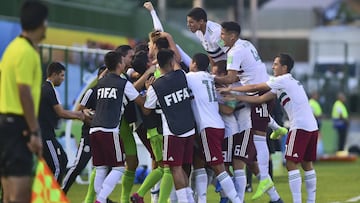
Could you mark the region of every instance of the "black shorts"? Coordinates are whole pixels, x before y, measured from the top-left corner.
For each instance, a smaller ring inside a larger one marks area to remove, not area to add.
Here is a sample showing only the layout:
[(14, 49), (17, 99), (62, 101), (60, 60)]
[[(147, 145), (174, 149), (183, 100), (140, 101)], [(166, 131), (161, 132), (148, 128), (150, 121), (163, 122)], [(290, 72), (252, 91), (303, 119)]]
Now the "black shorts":
[(22, 135), (23, 131), (28, 129), (24, 117), (16, 115), (4, 114), (0, 114), (0, 176), (6, 177), (9, 176), (33, 176), (35, 171), (34, 166), (34, 159), (33, 154), (28, 148), (25, 140)]

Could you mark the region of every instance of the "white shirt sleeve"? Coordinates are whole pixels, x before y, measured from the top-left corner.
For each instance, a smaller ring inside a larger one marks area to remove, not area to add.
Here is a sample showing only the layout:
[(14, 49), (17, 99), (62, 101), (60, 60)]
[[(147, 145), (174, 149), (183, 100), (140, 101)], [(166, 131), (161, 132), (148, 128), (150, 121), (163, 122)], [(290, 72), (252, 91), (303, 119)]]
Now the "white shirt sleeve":
[(158, 99), (156, 94), (155, 91), (151, 85), (147, 91), (146, 96), (146, 100), (144, 104), (144, 107), (150, 109), (155, 109), (156, 107), (156, 106)]
[(283, 80), (281, 76), (277, 76), (279, 77), (273, 77), (268, 81), (265, 83), (271, 88), (271, 92), (274, 93), (275, 93), (280, 89), (284, 87)]
[(155, 30), (159, 30), (163, 32), (164, 30), (160, 20), (157, 15), (156, 11), (154, 10), (153, 9), (150, 13), (153, 21), (153, 25)]
[(139, 93), (132, 84), (128, 81), (127, 80), (126, 85), (124, 91), (125, 94), (127, 98), (131, 101), (135, 100), (139, 95)]
[(226, 68), (227, 70), (231, 70), (240, 71), (241, 63), (242, 63), (242, 59), (241, 52), (237, 50), (231, 50), (228, 52), (227, 59), (227, 64)]

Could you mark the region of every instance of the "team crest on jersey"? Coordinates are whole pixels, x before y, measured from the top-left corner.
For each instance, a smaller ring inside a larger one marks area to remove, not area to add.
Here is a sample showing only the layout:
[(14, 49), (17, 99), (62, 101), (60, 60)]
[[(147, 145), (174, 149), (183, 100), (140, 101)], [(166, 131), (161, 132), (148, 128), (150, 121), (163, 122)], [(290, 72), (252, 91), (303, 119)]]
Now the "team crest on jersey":
[(175, 104), (187, 99), (188, 98), (190, 98), (190, 95), (188, 91), (188, 88), (184, 88), (170, 94), (164, 96), (164, 99), (167, 106), (172, 106), (170, 105)]
[(117, 88), (99, 88), (97, 91), (97, 99), (103, 98), (110, 99), (117, 99)]

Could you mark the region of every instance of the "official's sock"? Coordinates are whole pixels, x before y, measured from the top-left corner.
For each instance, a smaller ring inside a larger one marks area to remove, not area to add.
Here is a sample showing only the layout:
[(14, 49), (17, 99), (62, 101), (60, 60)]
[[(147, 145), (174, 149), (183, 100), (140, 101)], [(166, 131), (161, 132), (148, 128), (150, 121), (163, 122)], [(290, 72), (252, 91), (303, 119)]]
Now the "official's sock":
[(139, 196), (144, 197), (147, 192), (162, 178), (164, 172), (162, 167), (158, 167), (150, 172), (150, 174), (146, 177), (144, 181), (141, 185), (137, 192)]
[(309, 171), (305, 171), (304, 175), (305, 175), (304, 179), (305, 179), (306, 188), (307, 192), (307, 203), (315, 203), (316, 197), (316, 183), (317, 181), (316, 174), (315, 170), (311, 170)]
[(125, 170), (125, 171), (122, 177), (122, 182), (121, 199), (121, 203), (129, 203), (130, 198), (130, 194), (134, 183), (135, 175), (135, 171), (133, 171)]
[(160, 203), (165, 202), (169, 199), (171, 191), (173, 187), (173, 178), (171, 173), (170, 168), (166, 167), (165, 166), (164, 171), (161, 181), (160, 186), (159, 198), (158, 202)]
[(205, 168), (194, 169), (193, 173), (195, 180), (195, 191), (197, 195), (197, 202), (200, 203), (206, 203), (206, 198), (208, 182), (208, 178), (207, 173)]
[(266, 136), (254, 135), (254, 142), (257, 154), (257, 157), (260, 175), (260, 180), (266, 179), (268, 177), (269, 163), (269, 152), (268, 147), (266, 141)]
[(238, 195), (242, 202), (244, 200), (246, 185), (246, 176), (245, 171), (244, 169), (234, 170), (234, 175), (233, 180), (234, 178), (234, 184)]
[(293, 199), (293, 203), (300, 203), (302, 202), (301, 197), (301, 183), (302, 185), (301, 175), (299, 170), (293, 170), (288, 172), (288, 176), (289, 182), (290, 190), (292, 194)]
[(96, 172), (95, 168), (94, 168), (91, 173), (90, 177), (89, 182), (87, 193), (85, 198), (84, 203), (94, 203), (96, 195), (94, 188), (94, 181), (96, 173)]

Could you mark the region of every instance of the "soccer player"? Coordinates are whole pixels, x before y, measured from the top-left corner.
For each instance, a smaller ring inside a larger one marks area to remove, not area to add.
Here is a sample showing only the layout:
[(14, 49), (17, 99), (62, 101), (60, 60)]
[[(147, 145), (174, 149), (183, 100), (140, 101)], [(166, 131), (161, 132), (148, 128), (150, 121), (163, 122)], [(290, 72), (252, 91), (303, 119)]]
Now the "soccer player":
[(178, 202), (193, 202), (192, 191), (189, 186), (189, 180), (182, 166), (184, 164), (192, 164), (193, 146), (195, 127), (194, 120), (190, 102), (190, 95), (187, 84), (185, 73), (181, 70), (174, 70), (176, 62), (174, 56), (174, 52), (167, 49), (161, 49), (157, 54), (157, 58), (160, 68), (161, 75), (149, 88), (147, 92), (147, 98), (144, 106), (148, 109), (148, 113), (150, 113), (151, 109), (155, 109), (157, 103), (159, 103), (162, 111), (161, 115), (162, 119), (164, 141), (163, 160), (164, 164), (169, 166), (171, 170), (178, 199)]
[(22, 4), (20, 15), (20, 22), (22, 30), (21, 34), (17, 37), (8, 45), (3, 54), (0, 64), (0, 147), (0, 175), (4, 202), (31, 202), (31, 191), (33, 180), (33, 170), (35, 163), (33, 155), (35, 154), (42, 158), (42, 146), (41, 135), (39, 125), (37, 120), (40, 101), (42, 76), (40, 57), (37, 51), (37, 45), (45, 38), (47, 25), (48, 8), (42, 3), (38, 1), (27, 1)]
[(215, 22), (207, 20), (207, 14), (204, 9), (198, 7), (194, 7), (196, 8), (191, 9), (187, 15), (187, 25), (189, 30), (194, 33), (200, 41), (203, 47), (210, 57), (211, 67), (218, 66), (221, 68), (226, 67), (226, 53), (227, 49), (224, 45), (220, 37), (221, 33), (221, 25)]
[(90, 133), (90, 137), (93, 160), (93, 164), (96, 168), (96, 173), (94, 185), (95, 191), (97, 195), (96, 203), (105, 203), (108, 196), (113, 190), (125, 171), (124, 164), (124, 151), (123, 144), (119, 136), (119, 124), (123, 114), (123, 110), (126, 102), (125, 97), (134, 102), (140, 106), (143, 106), (144, 100), (129, 81), (120, 77), (124, 70), (125, 65), (122, 61), (122, 57), (120, 53), (111, 51), (105, 55), (104, 60), (109, 73), (98, 81), (97, 90), (97, 99), (96, 112), (91, 124)]
[[(189, 88), (191, 89), (194, 98), (191, 102), (197, 126), (198, 132), (200, 134), (200, 138), (205, 161), (214, 171), (217, 179), (222, 187), (224, 192), (233, 203), (242, 202), (237, 193), (231, 178), (225, 170), (221, 147), (224, 139), (225, 127), (219, 112), (219, 106), (215, 89), (215, 83), (213, 78), (207, 70), (209, 65), (209, 57), (200, 53), (193, 56), (190, 66), (190, 71), (186, 76)], [(202, 196), (206, 195), (206, 190), (198, 194), (198, 196)], [(206, 196), (201, 198), (201, 202), (206, 202)]]
[[(235, 96), (237, 100), (253, 103), (263, 103), (277, 97), (288, 115), (290, 123), (290, 131), (286, 143), (285, 159), (289, 177), (289, 184), (293, 200), (294, 203), (302, 203), (301, 188), (302, 180), (298, 166), (299, 162), (304, 171), (307, 194), (307, 203), (313, 203), (316, 199), (316, 175), (313, 163), (316, 159), (316, 149), (318, 134), (318, 128), (316, 120), (308, 103), (308, 99), (301, 83), (294, 78), (290, 73), (294, 65), (294, 61), (290, 55), (286, 54), (280, 54), (275, 57), (272, 68), (275, 77), (266, 82), (257, 84), (248, 85), (240, 87), (232, 87), (227, 89), (227, 91), (239, 91), (243, 92), (266, 91), (266, 93), (260, 96)], [(278, 138), (280, 137), (272, 137), (272, 139)]]
[[(173, 180), (170, 169), (168, 165), (164, 165), (163, 160), (163, 156), (162, 152), (163, 148), (163, 135), (159, 132), (158, 128), (161, 128), (161, 118), (158, 113), (153, 110), (150, 114), (144, 116), (144, 123), (147, 129), (147, 137), (150, 141), (156, 164), (157, 168), (152, 171), (147, 177), (137, 192), (132, 195), (131, 200), (134, 203), (143, 203), (143, 198), (148, 191), (152, 187), (161, 179), (161, 180), (158, 202), (162, 202), (167, 200), (170, 194), (173, 184)], [(158, 51), (164, 49), (170, 49), (177, 53), (178, 51), (172, 38), (170, 34), (164, 32), (154, 31), (149, 33), (149, 57), (156, 58)], [(157, 68), (154, 74), (155, 78), (160, 77), (161, 73), (160, 68)], [(153, 63), (157, 64), (156, 59)]]
[[(224, 22), (220, 25), (222, 26), (221, 34), (221, 38), (226, 46), (231, 47), (227, 53), (227, 64), (226, 68), (227, 72), (227, 76), (217, 76), (214, 78), (217, 83), (224, 84), (235, 84), (240, 80), (241, 85), (253, 84), (267, 81), (269, 77), (266, 71), (265, 65), (262, 61), (255, 48), (250, 42), (239, 38), (241, 30), (240, 25), (235, 22)], [(251, 109), (252, 129), (254, 133), (254, 142), (257, 153), (257, 157), (260, 173), (260, 181), (257, 190), (251, 199), (257, 199), (264, 193), (273, 187), (274, 183), (268, 173), (269, 165), (269, 152), (266, 140), (266, 131), (269, 121), (270, 114), (269, 113), (272, 101), (268, 101), (267, 103), (252, 105)], [(263, 94), (264, 92), (261, 91), (248, 93), (252, 95)]]
[(61, 63), (57, 62), (51, 62), (47, 68), (47, 78), (42, 87), (40, 103), (39, 116), (39, 122), (43, 139), (43, 155), (46, 162), (53, 173), (59, 184), (60, 184), (66, 172), (66, 168), (68, 160), (65, 152), (62, 146), (56, 138), (55, 130), (58, 125), (58, 120), (61, 118), (70, 119), (74, 119), (85, 120), (85, 114), (81, 111), (71, 111), (63, 109), (57, 90), (54, 88), (61, 85), (65, 78), (65, 67)]

